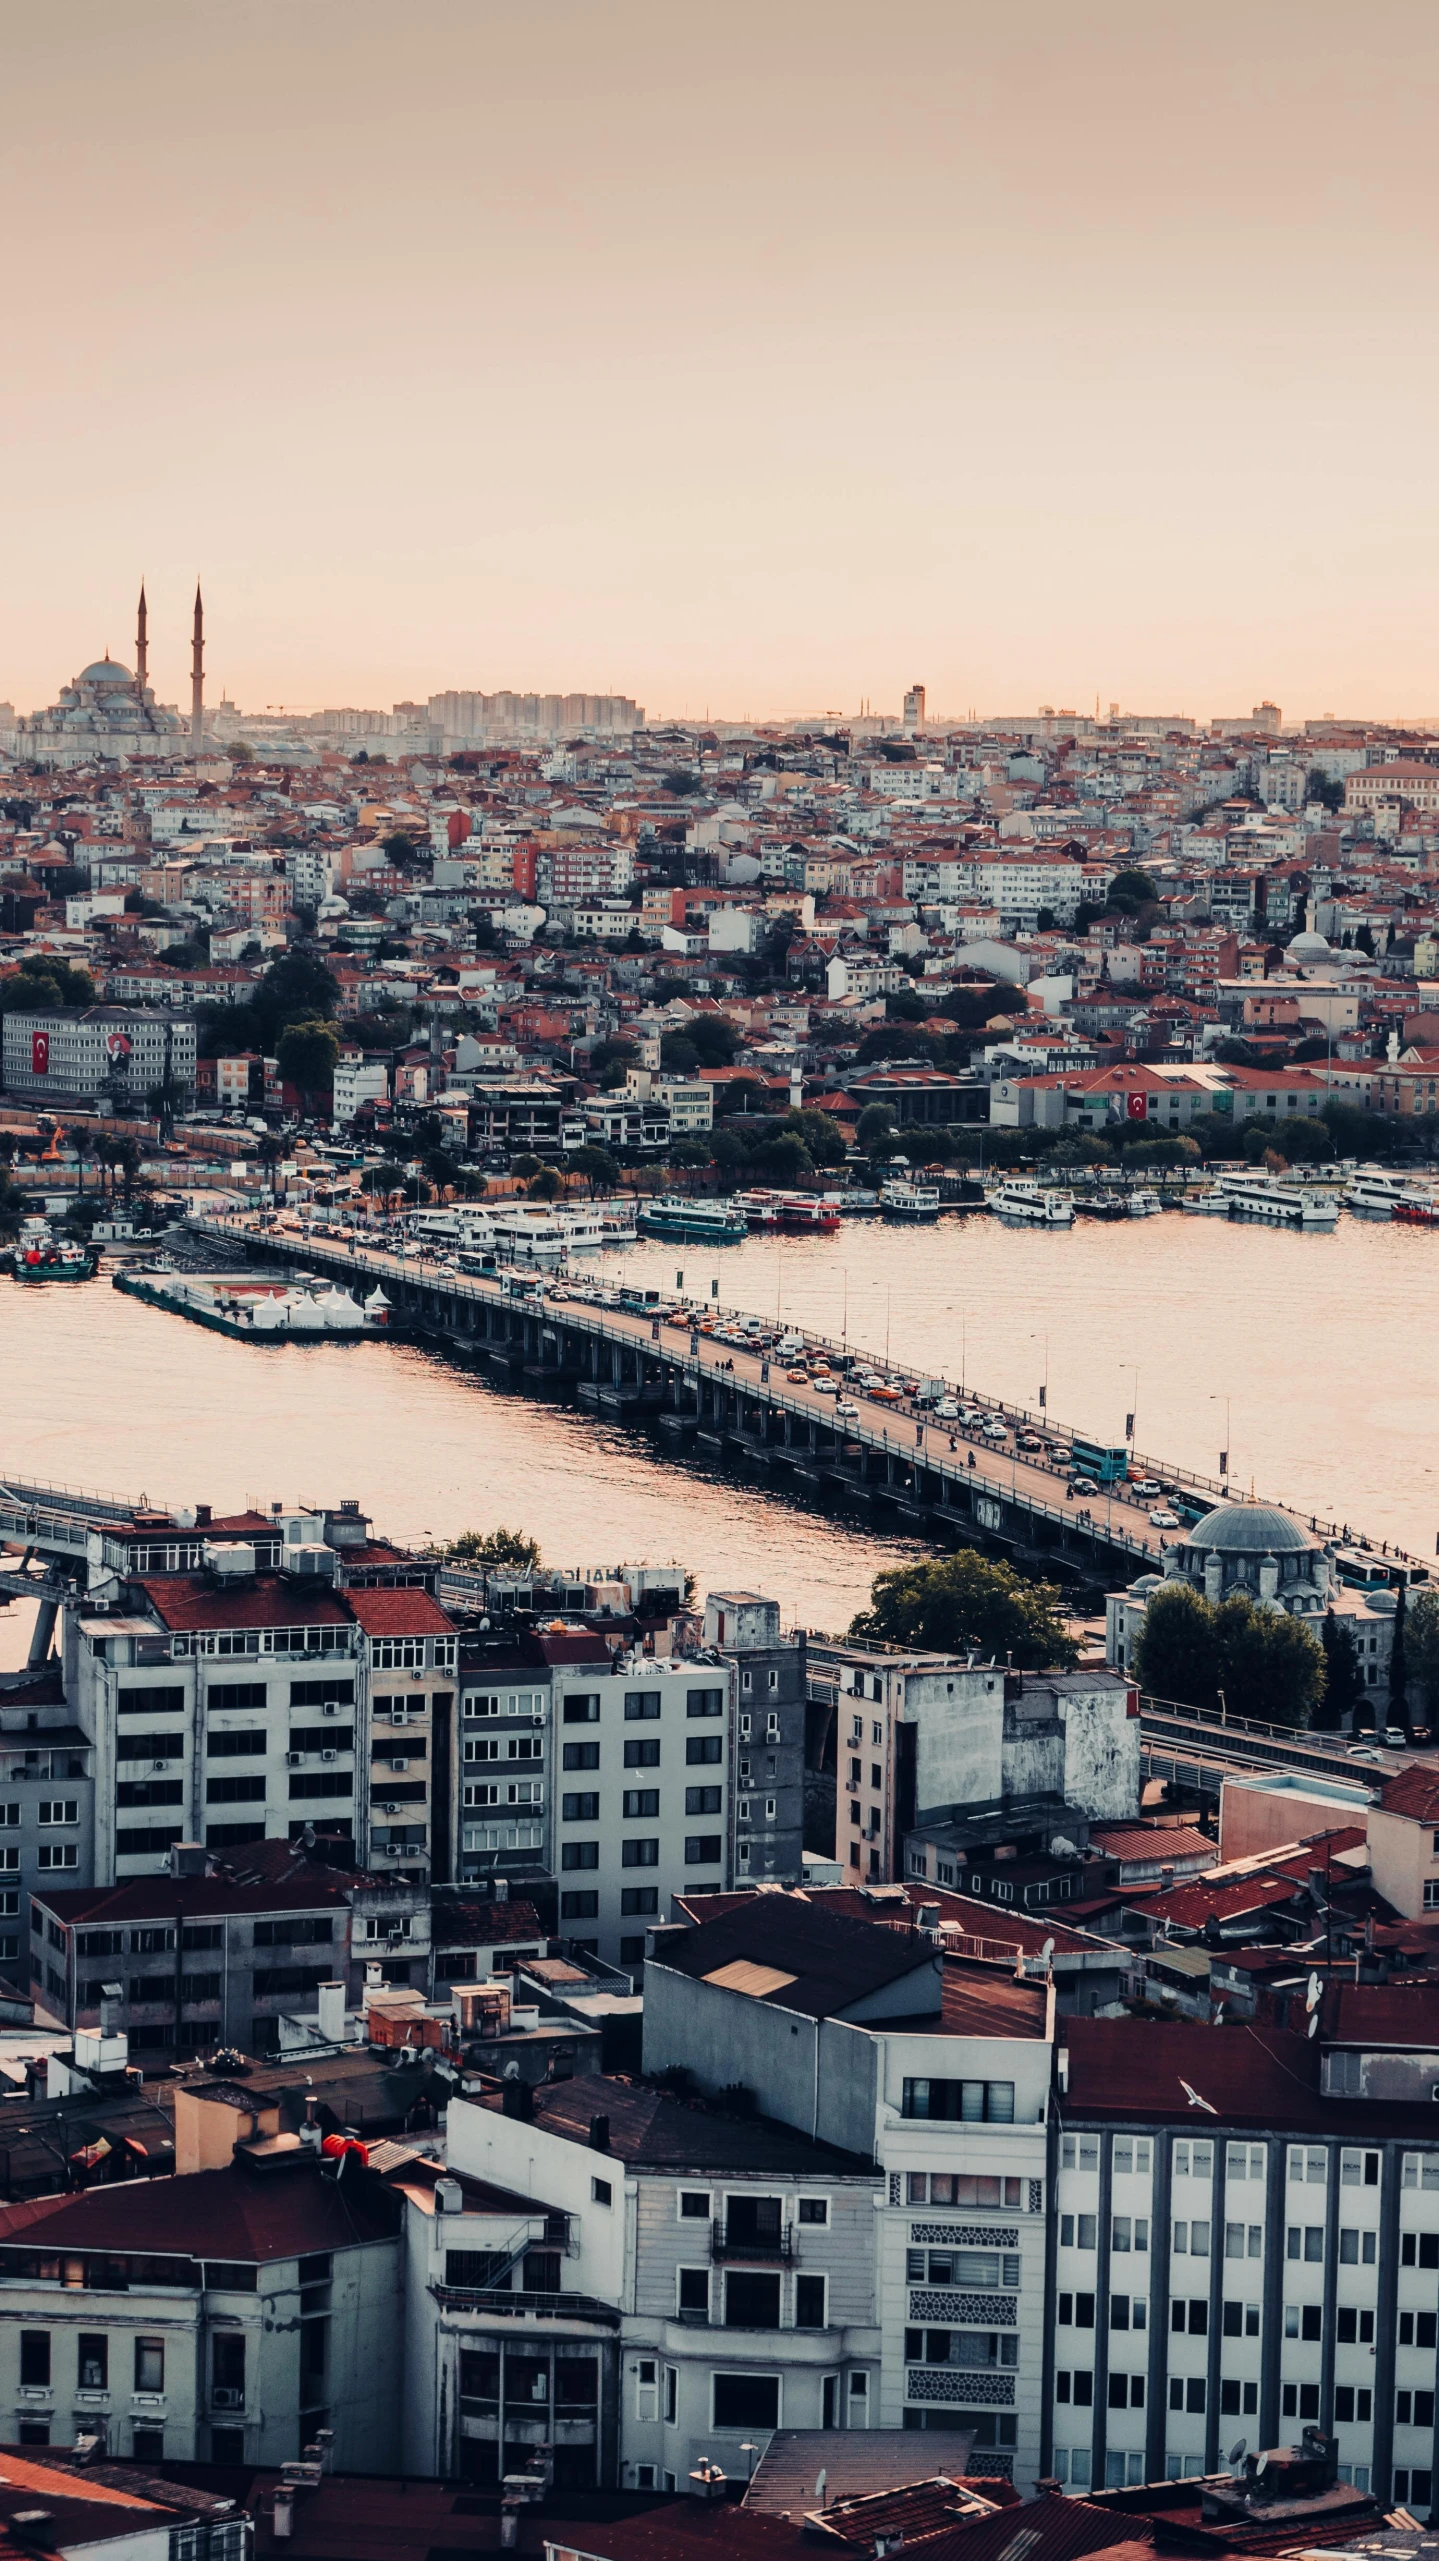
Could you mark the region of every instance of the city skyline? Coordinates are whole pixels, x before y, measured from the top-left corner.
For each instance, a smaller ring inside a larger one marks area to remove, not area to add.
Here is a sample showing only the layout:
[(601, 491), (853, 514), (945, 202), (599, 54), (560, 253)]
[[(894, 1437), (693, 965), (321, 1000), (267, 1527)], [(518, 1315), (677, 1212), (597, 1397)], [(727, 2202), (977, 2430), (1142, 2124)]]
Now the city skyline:
[[(1112, 0), (1077, 28), (1046, 0), (997, 24), (921, 2), (885, 49), (854, 7), (678, 20), (639, 0), (600, 15), (563, 0), (540, 21), (435, 2), (424, 48), (395, 48), (388, 11), (321, 1), (294, 20), (247, 5), (197, 22), (162, 0), (137, 25), (85, 4), (63, 19), (22, 7), (9, 22), (14, 135), (0, 186), (13, 233), (46, 243), (12, 278), (6, 440), (13, 509), (0, 698), (41, 705), (111, 638), (144, 569), (153, 612), (156, 693), (185, 703), (183, 608), (201, 571), (212, 610), (211, 690), (250, 706), (384, 703), (453, 685), (630, 693), (657, 714), (772, 718), (810, 707), (893, 706), (920, 671), (937, 712), (1101, 702), (1208, 717), (1273, 695), (1291, 714), (1412, 717), (1439, 701), (1439, 660), (1427, 610), (1435, 538), (1423, 422), (1435, 348), (1419, 279), (1431, 205), (1422, 120), (1433, 24), (1407, 4), (1384, 9), (1385, 43), (1334, 6), (1166, 26)], [(123, 249), (95, 257), (123, 205)]]

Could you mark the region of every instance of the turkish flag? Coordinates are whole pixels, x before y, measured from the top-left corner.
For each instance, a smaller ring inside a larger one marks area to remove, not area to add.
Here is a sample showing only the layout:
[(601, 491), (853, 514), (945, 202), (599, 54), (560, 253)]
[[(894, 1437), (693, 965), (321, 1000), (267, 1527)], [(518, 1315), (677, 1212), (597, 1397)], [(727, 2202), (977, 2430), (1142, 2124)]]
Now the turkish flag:
[(1127, 1097), (1128, 1117), (1132, 1120), (1144, 1120), (1147, 1115), (1146, 1097), (1142, 1093), (1132, 1092)]
[(48, 1074), (49, 1056), (49, 1034), (44, 1031), (34, 1031), (32, 1035), (32, 1072), (39, 1074)]

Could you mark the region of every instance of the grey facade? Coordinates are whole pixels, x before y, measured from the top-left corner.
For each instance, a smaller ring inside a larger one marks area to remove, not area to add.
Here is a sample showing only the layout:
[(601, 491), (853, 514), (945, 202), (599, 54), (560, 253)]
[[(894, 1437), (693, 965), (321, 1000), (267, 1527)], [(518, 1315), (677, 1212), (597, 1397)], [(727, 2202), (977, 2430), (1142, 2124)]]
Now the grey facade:
[(3, 1082), (5, 1091), (34, 1105), (112, 1102), (144, 1111), (149, 1092), (163, 1085), (179, 1099), (194, 1090), (198, 1037), (194, 1018), (168, 1009), (99, 1004), (44, 1012), (13, 1011), (3, 1017)]

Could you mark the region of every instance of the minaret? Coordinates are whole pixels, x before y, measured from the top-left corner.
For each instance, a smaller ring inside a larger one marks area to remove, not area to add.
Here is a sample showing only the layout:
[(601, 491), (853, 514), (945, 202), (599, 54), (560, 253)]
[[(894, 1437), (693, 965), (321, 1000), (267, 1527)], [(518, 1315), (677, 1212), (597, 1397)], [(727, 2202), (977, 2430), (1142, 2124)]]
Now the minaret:
[(203, 751), (203, 607), (200, 586), (197, 580), (193, 622), (192, 671), (191, 750), (197, 758)]
[(136, 660), (135, 677), (137, 688), (143, 697), (148, 681), (147, 608), (144, 583), (142, 578), (137, 617)]

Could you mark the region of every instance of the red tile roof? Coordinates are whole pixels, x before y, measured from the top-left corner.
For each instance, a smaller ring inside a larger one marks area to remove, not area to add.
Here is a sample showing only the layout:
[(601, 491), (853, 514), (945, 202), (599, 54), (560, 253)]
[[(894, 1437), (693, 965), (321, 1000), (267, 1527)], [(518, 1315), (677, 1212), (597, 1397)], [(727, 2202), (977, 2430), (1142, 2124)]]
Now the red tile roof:
[(370, 1636), (413, 1635), (453, 1635), (456, 1624), (425, 1589), (407, 1587), (348, 1588), (344, 1597), (357, 1622)]
[(1400, 1771), (1382, 1790), (1379, 1801), (1383, 1811), (1409, 1817), (1420, 1822), (1439, 1821), (1439, 1767), (1423, 1764), (1415, 1764)]
[(377, 2181), (363, 2176), (343, 2181), (322, 2177), (315, 2161), (297, 2157), (295, 2165), (256, 2171), (241, 2165), (162, 2180), (146, 2180), (0, 2208), (0, 2241), (17, 2240), (35, 2248), (220, 2258), (241, 2262), (259, 2262), (380, 2240), (398, 2230), (401, 2206)]
[(140, 1579), (138, 1586), (161, 1624), (177, 1632), (349, 1623), (349, 1613), (342, 1602), (324, 1587), (312, 1588), (275, 1575), (261, 1575), (218, 1584), (207, 1574)]

